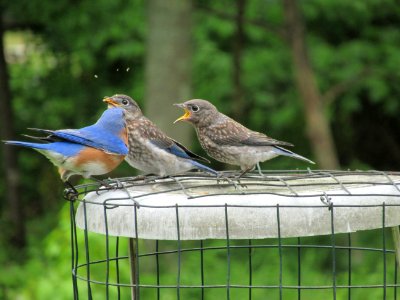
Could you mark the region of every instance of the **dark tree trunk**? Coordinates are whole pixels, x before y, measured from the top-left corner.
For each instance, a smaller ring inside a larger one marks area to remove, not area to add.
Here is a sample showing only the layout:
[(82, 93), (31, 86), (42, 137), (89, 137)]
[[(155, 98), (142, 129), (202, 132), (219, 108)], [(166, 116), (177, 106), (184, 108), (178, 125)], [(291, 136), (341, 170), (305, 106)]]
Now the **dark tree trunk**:
[(192, 1), (186, 0), (150, 0), (147, 2), (148, 8), (148, 29), (147, 40), (146, 73), (146, 85), (145, 106), (147, 115), (151, 119), (165, 131), (168, 135), (189, 146), (193, 132), (192, 128), (183, 124), (173, 125), (173, 120), (180, 116), (183, 112), (172, 105), (175, 103), (179, 103), (190, 99), (192, 92), (191, 90), (192, 42), (191, 22), (192, 18)]
[[(4, 213), (7, 224), (7, 230), (3, 230), (3, 234), (7, 234), (11, 245), (21, 249), (26, 245), (25, 226), (23, 211), (19, 190), (19, 173), (18, 171), (16, 149), (14, 147), (2, 146), (3, 158), (3, 166), (5, 174), (6, 193), (5, 196)], [(11, 106), (11, 95), (9, 85), (9, 81), (3, 43), (4, 33), (2, 26), (2, 21), (0, 16), (0, 128), (1, 140), (6, 140), (14, 138), (14, 131), (13, 122), (14, 124), (13, 114)]]
[(235, 21), (236, 29), (233, 41), (233, 76), (234, 90), (233, 99), (235, 104), (234, 106), (233, 117), (240, 122), (244, 121), (244, 113), (247, 107), (242, 82), (242, 57), (245, 33), (244, 32), (244, 16), (245, 10), (246, 0), (236, 0), (236, 12), (237, 10)]
[(317, 86), (315, 75), (308, 58), (305, 40), (305, 28), (298, 6), (297, 0), (284, 0), (283, 3), (286, 22), (287, 36), (289, 44), (291, 48), (293, 63), (296, 81), (301, 98), (304, 104), (307, 126), (307, 130), (319, 167), (325, 169), (337, 169), (339, 164), (332, 134), (328, 121), (324, 114), (323, 104), (321, 100), (320, 92)]

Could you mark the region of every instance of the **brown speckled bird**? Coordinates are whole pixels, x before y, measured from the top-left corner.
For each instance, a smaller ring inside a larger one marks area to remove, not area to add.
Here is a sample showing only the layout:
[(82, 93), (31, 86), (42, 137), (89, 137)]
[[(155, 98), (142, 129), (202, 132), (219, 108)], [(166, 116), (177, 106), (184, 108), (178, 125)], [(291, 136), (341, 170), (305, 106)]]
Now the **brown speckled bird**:
[(201, 145), (210, 156), (219, 161), (234, 165), (239, 165), (243, 171), (242, 175), (254, 168), (257, 163), (265, 161), (281, 155), (299, 159), (314, 164), (311, 160), (290, 151), (280, 146), (293, 146), (292, 144), (271, 138), (264, 134), (250, 130), (227, 116), (219, 112), (215, 106), (206, 100), (194, 99), (175, 105), (184, 109), (185, 114), (174, 122), (185, 121), (193, 124), (196, 130)]
[(212, 174), (217, 175), (216, 171), (198, 162), (203, 161), (208, 162), (208, 160), (191, 152), (182, 145), (169, 137), (165, 134), (152, 122), (143, 115), (141, 110), (136, 102), (130, 96), (118, 94), (111, 97), (107, 97), (103, 100), (111, 106), (122, 108), (124, 111), (124, 118), (127, 128), (128, 134), (129, 152), (125, 159), (130, 165), (149, 174), (151, 173), (162, 176), (169, 176), (183, 173), (192, 169), (199, 169)]

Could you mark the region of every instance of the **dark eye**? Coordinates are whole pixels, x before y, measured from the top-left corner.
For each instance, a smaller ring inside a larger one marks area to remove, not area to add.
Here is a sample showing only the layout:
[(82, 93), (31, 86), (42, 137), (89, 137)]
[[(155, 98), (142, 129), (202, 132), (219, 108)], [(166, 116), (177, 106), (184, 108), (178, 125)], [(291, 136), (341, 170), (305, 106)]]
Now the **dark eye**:
[(195, 105), (194, 104), (191, 108), (192, 111), (195, 112), (199, 111), (199, 107)]
[(124, 99), (120, 102), (124, 105), (128, 105), (129, 103), (129, 101), (125, 99)]

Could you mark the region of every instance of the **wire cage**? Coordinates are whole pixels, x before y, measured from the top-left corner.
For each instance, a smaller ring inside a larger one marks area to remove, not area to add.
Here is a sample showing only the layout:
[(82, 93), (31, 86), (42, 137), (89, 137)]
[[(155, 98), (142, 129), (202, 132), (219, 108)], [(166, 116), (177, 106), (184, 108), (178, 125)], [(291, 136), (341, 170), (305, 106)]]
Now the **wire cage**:
[(399, 292), (398, 274), (400, 207), (400, 172), (362, 171), (294, 171), (250, 173), (236, 184), (230, 180), (217, 179), (201, 173), (190, 173), (172, 178), (120, 178), (107, 181), (106, 185), (88, 184), (65, 190), (65, 198), (70, 201), (71, 239), (71, 262), (74, 299), (293, 299), (397, 299)]

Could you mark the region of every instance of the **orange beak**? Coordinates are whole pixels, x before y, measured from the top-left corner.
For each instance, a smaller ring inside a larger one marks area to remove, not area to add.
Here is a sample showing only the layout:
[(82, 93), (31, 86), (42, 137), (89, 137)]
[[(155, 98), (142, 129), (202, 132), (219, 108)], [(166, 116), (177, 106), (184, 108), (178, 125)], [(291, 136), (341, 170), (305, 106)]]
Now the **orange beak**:
[(179, 107), (183, 109), (184, 109), (184, 115), (183, 115), (177, 119), (173, 122), (174, 124), (178, 122), (179, 121), (183, 121), (191, 117), (191, 112), (182, 104), (174, 104), (174, 105)]
[(103, 100), (104, 103), (105, 101), (108, 105), (108, 108), (115, 107), (117, 107), (121, 105), (112, 98), (110, 97), (105, 97)]

